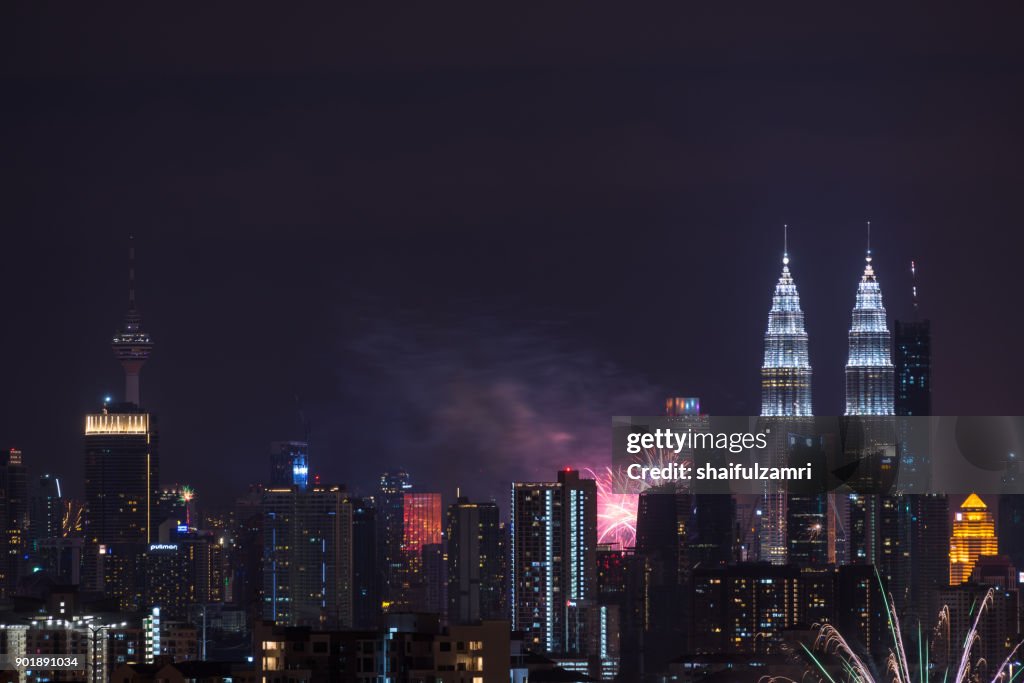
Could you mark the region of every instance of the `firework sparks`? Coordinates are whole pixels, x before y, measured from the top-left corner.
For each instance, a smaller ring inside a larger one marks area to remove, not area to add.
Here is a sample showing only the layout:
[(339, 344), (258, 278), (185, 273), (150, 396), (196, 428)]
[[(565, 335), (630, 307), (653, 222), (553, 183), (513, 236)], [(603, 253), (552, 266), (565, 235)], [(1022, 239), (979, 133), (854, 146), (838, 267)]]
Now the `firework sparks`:
[[(978, 628), (986, 611), (993, 603), (994, 589), (990, 588), (982, 600), (962, 645), (959, 659), (954, 666), (939, 672), (930, 657), (929, 646), (918, 628), (918, 678), (921, 683), (927, 683), (933, 679), (932, 673), (945, 683), (966, 683), (980, 680), (979, 671), (973, 666), (972, 653), (980, 640)], [(801, 646), (816, 671), (828, 681), (835, 683), (835, 679), (817, 653), (837, 656), (846, 680), (858, 683), (877, 683), (877, 679), (839, 631), (831, 625), (825, 624), (820, 627), (812, 648)], [(913, 683), (910, 659), (907, 654), (900, 622), (890, 597), (886, 592), (876, 570), (876, 575), (881, 589), (891, 637), (893, 642), (885, 664), (886, 676), (884, 680), (894, 683)], [(1024, 643), (1020, 641), (1009, 653), (1002, 663), (992, 674), (991, 683), (1015, 683), (1019, 677), (1020, 670), (1010, 675), (1014, 662)], [(935, 632), (948, 641), (949, 623), (949, 606), (942, 608)], [(767, 676), (760, 679), (761, 683), (796, 683), (791, 678)]]
[(599, 472), (589, 468), (584, 469), (595, 479), (598, 495), (597, 505), (598, 543), (613, 545), (620, 549), (634, 547), (636, 540), (636, 523), (638, 504), (638, 495), (615, 493), (622, 488), (616, 487), (616, 475), (610, 466)]

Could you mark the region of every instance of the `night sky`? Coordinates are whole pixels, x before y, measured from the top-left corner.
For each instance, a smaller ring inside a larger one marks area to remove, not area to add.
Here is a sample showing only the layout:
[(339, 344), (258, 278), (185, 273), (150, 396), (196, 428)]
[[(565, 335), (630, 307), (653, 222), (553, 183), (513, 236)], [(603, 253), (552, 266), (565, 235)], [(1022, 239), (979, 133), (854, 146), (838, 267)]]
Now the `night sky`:
[(937, 414), (1021, 414), (1022, 189), (1024, 185), (1024, 6), (897, 7), (872, 15), (815, 3), (786, 15), (770, 4), (730, 10), (704, 5), (660, 11), (561, 4), (442, 11), (427, 3), (408, 10), (353, 8), (331, 15), (278, 5), (275, 13), (218, 4), (184, 16), (169, 7), (7, 4), (0, 11), (0, 138), (3, 320), (0, 443), (21, 447), (34, 472), (53, 471), (82, 491), (82, 415), (124, 388), (109, 342), (127, 307), (127, 234), (136, 234), (139, 306), (156, 348), (142, 375), (143, 403), (160, 414), (162, 481), (193, 483), (208, 504), (266, 478), (268, 441), (302, 436), (297, 405), (311, 421), (313, 471), (367, 493), (382, 469), (405, 466), (421, 488), (505, 501), (512, 478), (550, 478), (556, 467), (607, 462), (612, 414), (659, 414), (666, 395), (699, 395), (707, 413), (757, 414), (761, 343), (788, 222), (792, 266), (807, 317), (817, 414), (841, 412), (847, 330), (870, 218), (877, 267), (890, 317), (910, 316), (909, 259), (918, 260), (922, 313), (934, 321), (934, 408)]

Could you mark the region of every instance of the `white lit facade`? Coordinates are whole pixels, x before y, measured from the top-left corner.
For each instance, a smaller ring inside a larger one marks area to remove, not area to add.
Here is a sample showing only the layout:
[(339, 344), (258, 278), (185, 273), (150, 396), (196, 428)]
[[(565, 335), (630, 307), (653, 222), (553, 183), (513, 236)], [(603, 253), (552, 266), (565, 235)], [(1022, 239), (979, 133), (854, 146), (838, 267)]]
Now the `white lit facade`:
[(849, 337), (849, 355), (846, 367), (846, 415), (894, 415), (894, 368), (891, 357), (891, 336), (887, 324), (880, 286), (873, 269), (870, 248), (866, 258), (865, 268), (857, 290)]

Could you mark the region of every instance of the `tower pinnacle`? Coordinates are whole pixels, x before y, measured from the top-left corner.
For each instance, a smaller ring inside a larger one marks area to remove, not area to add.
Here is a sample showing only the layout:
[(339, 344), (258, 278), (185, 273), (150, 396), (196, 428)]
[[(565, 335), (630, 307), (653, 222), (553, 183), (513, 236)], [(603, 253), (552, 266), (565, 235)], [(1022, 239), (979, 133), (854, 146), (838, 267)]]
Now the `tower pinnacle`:
[(870, 247), (870, 222), (868, 222), (868, 244), (865, 268), (857, 289), (849, 334), (849, 354), (846, 369), (846, 415), (893, 415), (893, 367), (891, 359), (891, 338), (886, 319), (881, 290), (872, 265), (872, 253)]
[(120, 361), (125, 373), (125, 401), (140, 406), (140, 393), (139, 374), (152, 349), (151, 339), (141, 328), (141, 317), (136, 307), (135, 296), (135, 260), (134, 237), (129, 235), (129, 307), (121, 327), (115, 334), (112, 340), (112, 349), (116, 358)]
[(788, 225), (784, 225), (784, 250), (782, 271), (775, 287), (764, 340), (764, 360), (761, 371), (762, 385), (762, 416), (811, 416), (811, 367), (809, 361), (807, 336), (798, 292), (789, 267), (788, 244)]

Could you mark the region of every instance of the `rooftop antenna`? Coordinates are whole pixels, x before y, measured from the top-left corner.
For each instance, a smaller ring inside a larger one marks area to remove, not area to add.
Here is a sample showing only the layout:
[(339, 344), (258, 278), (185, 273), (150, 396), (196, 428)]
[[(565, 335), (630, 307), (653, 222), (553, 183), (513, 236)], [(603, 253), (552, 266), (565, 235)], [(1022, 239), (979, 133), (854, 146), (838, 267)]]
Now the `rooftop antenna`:
[(915, 321), (919, 319), (919, 304), (916, 280), (916, 262), (911, 259), (910, 266), (910, 270), (912, 278), (912, 302)]
[(789, 262), (788, 251), (788, 224), (784, 224), (784, 247), (783, 264), (787, 266)]
[(869, 264), (872, 261), (870, 240), (871, 236), (871, 224), (870, 219), (867, 223), (867, 243), (866, 260)]

